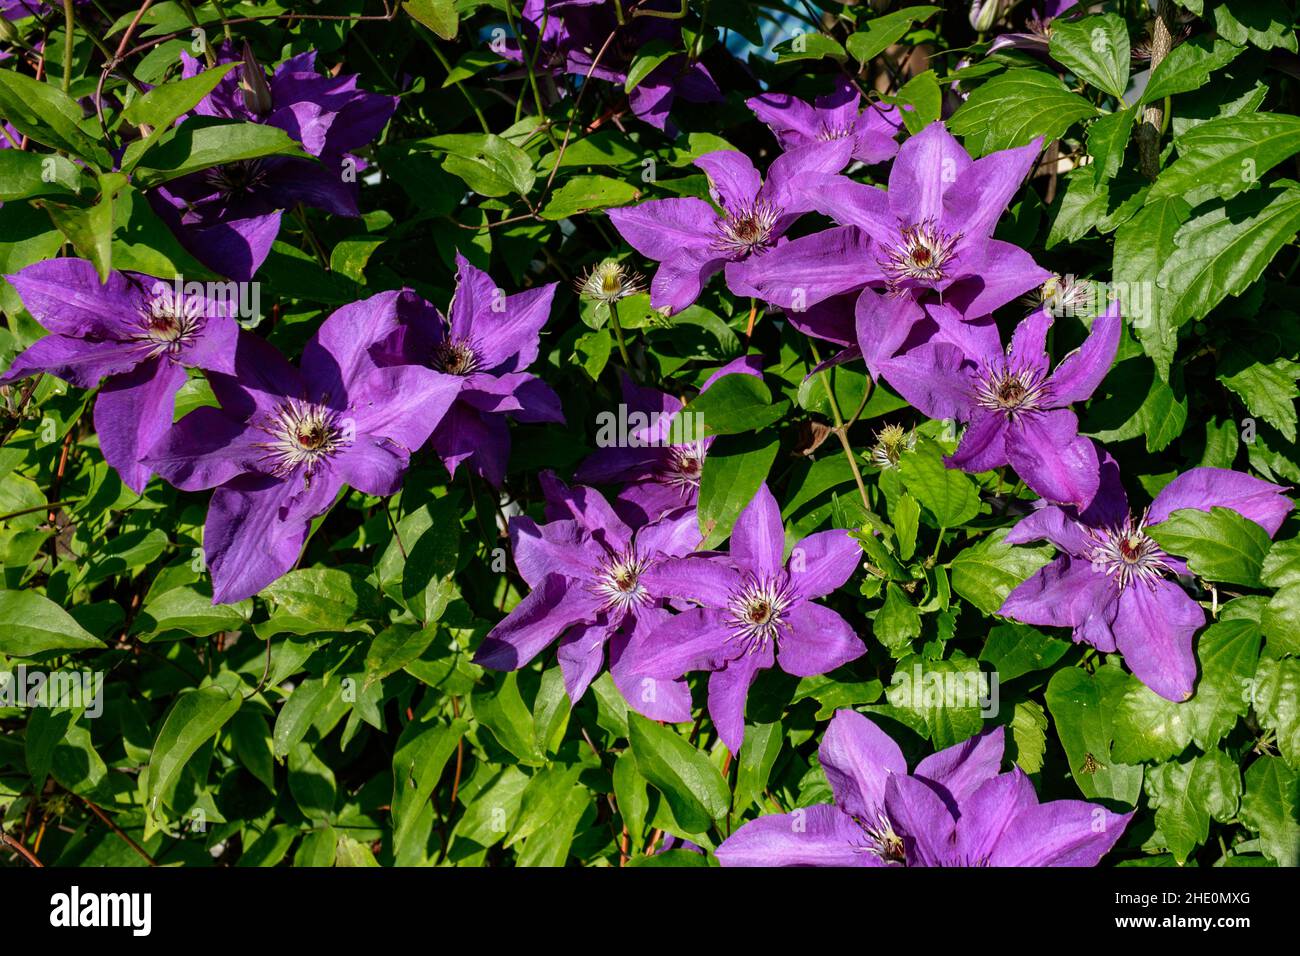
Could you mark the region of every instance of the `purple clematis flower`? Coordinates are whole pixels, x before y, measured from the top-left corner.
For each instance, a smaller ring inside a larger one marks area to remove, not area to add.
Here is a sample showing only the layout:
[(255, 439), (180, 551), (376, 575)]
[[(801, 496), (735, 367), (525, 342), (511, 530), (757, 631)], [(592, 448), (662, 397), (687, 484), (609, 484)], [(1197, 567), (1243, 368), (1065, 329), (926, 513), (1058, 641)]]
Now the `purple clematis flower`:
[[(881, 375), (908, 401), (933, 419), (957, 419), (968, 423), (957, 450), (945, 463), (969, 472), (979, 472), (1011, 464), (1032, 490), (1048, 500), (1087, 507), (1098, 487), (1098, 457), (1092, 441), (1078, 434), (1078, 422), (1069, 405), (1089, 398), (1110, 369), (1117, 351), (1122, 324), (1117, 302), (1100, 315), (1083, 345), (1051, 371), (1044, 343), (1053, 318), (1046, 308), (1037, 310), (1019, 324), (1005, 352), (992, 323), (946, 322), (947, 329), (960, 344), (935, 340), (910, 351), (875, 363)], [(942, 310), (931, 310), (931, 316), (942, 316)]]
[(389, 319), (407, 292), (387, 292), (336, 310), (304, 348), (300, 371), (291, 366), (268, 342), (251, 334), (242, 334), (236, 350), (233, 375), (213, 374), (208, 378), (221, 407), (200, 407), (177, 422), (144, 461), (175, 486), (187, 491), (215, 488), (205, 524), (204, 549), (213, 582), (214, 603), (236, 602), (256, 593), (292, 568), (307, 538), (312, 518), (327, 511), (345, 484), (371, 495), (384, 496), (397, 492), (411, 453), (422, 446), (460, 391), (457, 377), (414, 366), (378, 369), (364, 351), (367, 330)]
[(1282, 495), (1287, 489), (1235, 471), (1209, 467), (1195, 468), (1174, 479), (1158, 493), (1146, 513), (1136, 520), (1130, 511), (1116, 463), (1107, 455), (1102, 463), (1099, 491), (1087, 510), (1047, 505), (1033, 512), (1012, 529), (1006, 540), (1013, 545), (1046, 539), (1058, 548), (1059, 556), (1012, 591), (998, 613), (1032, 625), (1073, 627), (1073, 639), (1108, 653), (1119, 650), (1132, 673), (1158, 695), (1177, 702), (1191, 698), (1197, 671), (1192, 638), (1206, 620), (1203, 609), (1166, 576), (1190, 574), (1185, 562), (1163, 551), (1145, 531), (1182, 508), (1208, 511), (1215, 507), (1229, 508), (1262, 526), (1272, 537), (1294, 505)]
[[(620, 24), (612, 4), (602, 0), (527, 0), (522, 10), (521, 29), (525, 39), (524, 51), (516, 40), (501, 51), (506, 58), (522, 63), (536, 51), (535, 69), (584, 78), (591, 77), (624, 86), (633, 61), (647, 44), (679, 41), (681, 32), (666, 18), (646, 15), (632, 16)], [(628, 106), (639, 119), (672, 136), (676, 131), (668, 115), (677, 96), (694, 103), (722, 103), (723, 97), (705, 65), (680, 53), (663, 59), (628, 95)], [(671, 0), (649, 0), (639, 5), (639, 9), (669, 13), (679, 5)]]
[(141, 459), (172, 425), (174, 397), (187, 379), (186, 367), (232, 374), (235, 343), (239, 332), (235, 301), (196, 295), (167, 281), (136, 273), (111, 272), (103, 285), (92, 262), (68, 258), (35, 263), (7, 278), (33, 317), (51, 332), (17, 356), (0, 383), (44, 371), (80, 388), (93, 388), (105, 381), (95, 401), (94, 422), (104, 457), (131, 490), (142, 493), (153, 472)]
[(900, 148), (896, 138), (902, 127), (901, 113), (896, 106), (870, 102), (865, 110), (859, 110), (860, 97), (856, 86), (845, 77), (830, 94), (818, 97), (812, 105), (788, 94), (767, 93), (748, 99), (746, 103), (758, 118), (770, 128), (784, 151), (848, 138), (852, 145), (851, 158), (867, 164), (880, 163), (895, 156)]
[[(1062, 14), (1078, 4), (1078, 0), (1042, 0), (1031, 4), (1025, 22), (1025, 31), (1004, 33), (994, 38), (988, 50), (989, 54), (1005, 49), (1019, 49), (1048, 60), (1053, 21)], [(994, 4), (990, 0), (972, 4), (972, 22), (976, 16), (976, 7), (987, 7)]]
[(1031, 783), (1019, 769), (999, 774), (1004, 750), (1004, 729), (998, 726), (923, 759), (909, 775), (906, 760), (896, 743), (870, 719), (852, 710), (838, 710), (828, 727), (818, 753), (836, 802), (763, 817), (745, 824), (717, 848), (716, 856), (726, 866), (1093, 866), (1116, 843), (1130, 819), (1084, 801), (1064, 800), (1039, 805)]
[(690, 719), (690, 692), (684, 681), (654, 682), (648, 694), (620, 664), (628, 641), (670, 618), (665, 598), (646, 577), (666, 557), (689, 554), (702, 540), (694, 508), (680, 508), (636, 529), (623, 522), (599, 493), (585, 486), (569, 489), (548, 472), (542, 475), (549, 521), (539, 526), (531, 517), (512, 517), (509, 527), (513, 555), (520, 574), (533, 590), (486, 637), (475, 655), (475, 663), (497, 670), (514, 670), (523, 667), (559, 637), (558, 657), (570, 702), (576, 704), (601, 669), (608, 644), (611, 674), (622, 693), (659, 719), (677, 720)]
[(833, 229), (792, 240), (768, 256), (751, 283), (753, 293), (784, 310), (806, 308), (831, 297), (870, 285), (884, 284), (891, 292), (934, 290), (965, 315), (983, 316), (1042, 284), (1051, 276), (1025, 251), (1012, 244), (991, 238), (996, 224), (1034, 164), (1042, 148), (1041, 137), (1024, 147), (1000, 151), (974, 161), (939, 121), (904, 142), (890, 171), (888, 191), (839, 176), (805, 175), (798, 187), (804, 208), (811, 208), (852, 229)]
[(749, 688), (759, 671), (777, 663), (788, 673), (802, 677), (821, 675), (865, 654), (865, 645), (841, 615), (813, 601), (831, 593), (847, 581), (862, 560), (859, 545), (842, 529), (811, 534), (796, 544), (788, 561), (783, 561), (785, 535), (779, 507), (765, 484), (735, 522), (728, 555), (702, 554), (665, 561), (645, 575), (647, 586), (664, 595), (700, 605), (668, 620), (644, 637), (636, 636), (626, 652), (628, 670), (650, 680), (676, 679), (693, 670), (710, 670), (708, 710), (722, 740), (736, 754), (743, 743), (745, 704)]
[(463, 462), (497, 488), (503, 483), (511, 445), (506, 415), (523, 422), (564, 422), (558, 396), (543, 380), (525, 370), (538, 359), (541, 329), (548, 319), (556, 283), (506, 296), (489, 276), (457, 254), (457, 287), (449, 309), (450, 321), (434, 307), (410, 294), (399, 300), (397, 308), (372, 327), (367, 347), (371, 356), (380, 366), (421, 365), (445, 374), (456, 383), (455, 401), (431, 436), (431, 443), (452, 475)]
[[(350, 153), (370, 143), (383, 129), (396, 109), (398, 98), (369, 93), (358, 88), (356, 75), (329, 77), (315, 71), (315, 51), (294, 56), (279, 65), (268, 79), (246, 44), (241, 57), (226, 47), (219, 52), (218, 63), (241, 62), (195, 108), (194, 115), (268, 124), (282, 129), (320, 162), (281, 156), (239, 161), (173, 180), (150, 192), (151, 203), (189, 252), (211, 269), (237, 280), (250, 280), (269, 253), (280, 227), (281, 211), (301, 203), (344, 216), (357, 216), (357, 174), (365, 165)], [(203, 64), (182, 52), (184, 78), (195, 76), (204, 69)]]
[[(714, 437), (703, 435), (702, 429), (680, 427), (676, 424), (678, 415), (686, 407), (680, 399), (656, 389), (639, 387), (624, 376), (622, 384), (624, 410), (630, 431), (625, 447), (600, 447), (582, 463), (574, 476), (578, 481), (597, 484), (623, 482), (629, 483), (613, 502), (614, 511), (631, 524), (639, 525), (681, 507), (694, 507), (697, 501), (704, 459)], [(701, 395), (716, 381), (729, 374), (747, 374), (761, 376), (761, 359), (757, 356), (743, 356), (718, 369), (701, 385)], [(639, 425), (643, 416), (647, 424)], [(687, 439), (675, 443), (674, 438)]]
[(735, 150), (720, 150), (698, 157), (693, 163), (708, 175), (711, 193), (721, 212), (701, 199), (690, 197), (653, 200), (635, 206), (609, 209), (608, 215), (626, 242), (647, 257), (661, 262), (651, 282), (651, 306), (677, 313), (695, 302), (708, 279), (724, 269), (729, 289), (739, 295), (752, 295), (768, 254), (798, 217), (812, 207), (812, 202), (795, 187), (805, 177), (837, 171), (847, 163), (852, 144), (848, 139), (839, 139), (820, 146), (807, 146), (783, 153), (771, 165), (765, 182), (746, 155)]

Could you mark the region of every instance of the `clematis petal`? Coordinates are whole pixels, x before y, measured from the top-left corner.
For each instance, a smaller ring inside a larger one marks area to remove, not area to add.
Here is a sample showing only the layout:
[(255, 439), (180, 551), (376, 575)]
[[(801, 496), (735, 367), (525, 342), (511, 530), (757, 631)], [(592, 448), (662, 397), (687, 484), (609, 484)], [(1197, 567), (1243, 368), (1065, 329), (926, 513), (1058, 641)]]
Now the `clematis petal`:
[(711, 244), (717, 215), (713, 207), (703, 200), (689, 197), (648, 201), (634, 206), (608, 209), (607, 214), (624, 240), (645, 257), (658, 261), (667, 260), (683, 249), (707, 250)]
[(641, 639), (632, 641), (624, 653), (624, 664), (630, 671), (649, 677), (675, 679), (692, 671), (722, 668), (737, 652), (731, 640), (732, 633), (720, 611), (710, 608), (696, 608), (670, 617)]
[(899, 228), (897, 219), (891, 210), (889, 198), (884, 189), (856, 182), (841, 175), (808, 177), (806, 182), (798, 183), (797, 187), (803, 195), (802, 207), (824, 214), (843, 226), (856, 226), (876, 242), (888, 245), (897, 240)]
[(923, 758), (914, 769), (913, 776), (938, 784), (943, 789), (939, 796), (951, 798), (949, 807), (956, 815), (960, 806), (986, 782), (998, 774), (1003, 758), (1005, 741), (1004, 728), (999, 726), (987, 729), (957, 744)]
[(528, 663), (573, 626), (592, 622), (599, 613), (599, 605), (595, 597), (561, 575), (552, 574), (533, 590), (499, 623), (486, 636), (475, 654), (474, 661), (481, 666), (497, 670), (516, 670)]
[(987, 315), (1042, 285), (1051, 277), (1051, 273), (1037, 265), (1030, 254), (1014, 244), (995, 240), (963, 243), (960, 254), (961, 269), (965, 277), (949, 286), (944, 293), (944, 302), (965, 315), (976, 316)]
[(124, 484), (138, 494), (142, 493), (152, 473), (142, 459), (172, 426), (175, 396), (187, 379), (184, 369), (168, 360), (153, 358), (127, 373), (107, 379), (96, 399), (94, 411), (95, 428), (105, 460), (118, 471)]
[(951, 188), (943, 195), (946, 219), (953, 231), (962, 231), (968, 236), (990, 237), (998, 221), (1033, 168), (1043, 148), (1043, 137), (1038, 137), (1026, 146), (996, 151), (972, 163), (958, 174)]
[(611, 628), (609, 623), (601, 619), (594, 623), (577, 625), (569, 629), (561, 639), (557, 649), (557, 659), (561, 669), (562, 677), (571, 707), (581, 699), (592, 681), (600, 671), (604, 658), (604, 650)]
[(1002, 616), (1033, 625), (1067, 627), (1080, 627), (1094, 614), (1102, 615), (1108, 622), (1114, 619), (1116, 594), (1114, 582), (1106, 575), (1094, 569), (1088, 561), (1061, 554), (1011, 591), (998, 612)]
[(726, 260), (717, 256), (711, 246), (685, 246), (663, 260), (653, 276), (650, 288), (652, 308), (666, 309), (671, 316), (695, 303), (708, 280), (726, 265)]
[(947, 342), (923, 345), (906, 353), (878, 363), (881, 376), (907, 401), (932, 419), (968, 419), (974, 401), (968, 363), (960, 350)]
[(717, 847), (715, 854), (724, 867), (814, 866), (869, 866), (869, 854), (864, 851), (862, 830), (848, 815), (832, 805), (813, 805), (789, 814), (770, 814), (746, 823)]
[(772, 667), (773, 654), (770, 644), (755, 651), (741, 654), (710, 674), (708, 685), (708, 712), (722, 741), (733, 755), (738, 754), (743, 743), (745, 706), (749, 689), (761, 669)]
[(727, 607), (731, 597), (743, 587), (744, 577), (725, 559), (700, 554), (660, 561), (644, 572), (641, 580), (653, 594), (690, 601), (704, 606), (719, 609)]
[(1049, 501), (1072, 504), (1085, 509), (1096, 494), (1099, 482), (1099, 466), (1096, 447), (1091, 440), (1078, 435), (1075, 414), (1067, 409), (1054, 409), (1014, 417), (1005, 436), (1006, 455), (1015, 471), (1031, 489)]
[(263, 446), (267, 437), (265, 433), (229, 416), (221, 409), (203, 406), (185, 415), (156, 441), (143, 459), (144, 464), (175, 487), (187, 491), (203, 490), (221, 485), (242, 474), (259, 471), (268, 451)]
[(1050, 866), (1092, 867), (1097, 865), (1123, 834), (1134, 813), (1117, 814), (1090, 802), (1074, 800), (1059, 800), (1039, 805), (1019, 813), (1004, 829), (988, 860), (991, 866), (1045, 867)]
[(829, 608), (807, 601), (800, 601), (786, 610), (784, 618), (792, 630), (781, 639), (778, 657), (779, 665), (786, 672), (799, 677), (820, 676), (866, 654), (866, 646), (845, 619)]
[(961, 814), (956, 830), (957, 841), (955, 855), (957, 859), (971, 866), (986, 863), (993, 857), (1008, 830), (1021, 815), (1037, 808), (1038, 802), (1032, 783), (1019, 767), (1014, 767), (1010, 772), (987, 778), (960, 800)]
[(1213, 507), (1229, 508), (1262, 526), (1272, 537), (1294, 505), (1283, 495), (1288, 489), (1239, 472), (1220, 468), (1203, 467), (1192, 469), (1175, 478), (1156, 495), (1147, 517), (1148, 525), (1164, 521), (1176, 510), (1190, 508), (1207, 512)]
[(882, 274), (866, 234), (854, 226), (841, 226), (785, 242), (764, 254), (728, 265), (728, 284), (739, 294), (752, 295), (796, 315), (837, 295), (861, 289), (866, 283), (881, 280)]
[(1117, 353), (1122, 325), (1119, 303), (1115, 302), (1094, 320), (1090, 334), (1079, 349), (1066, 356), (1049, 379), (1050, 395), (1053, 403), (1061, 407), (1090, 398), (1110, 370)]
[(749, 504), (740, 513), (731, 532), (730, 555), (737, 565), (764, 578), (775, 576), (783, 567), (785, 534), (779, 506), (764, 482)]
[(818, 751), (819, 759), (835, 797), (836, 805), (858, 819), (875, 820), (878, 810), (884, 806), (886, 781), (891, 774), (905, 776), (908, 771), (906, 760), (896, 742), (868, 717), (850, 709), (838, 709), (829, 724)]
[(963, 175), (972, 165), (972, 160), (966, 151), (941, 122), (934, 122), (904, 142), (891, 168), (888, 191), (889, 207), (896, 221), (909, 226), (931, 221), (937, 224), (945, 221), (944, 196), (963, 179)]
[(891, 774), (886, 780), (884, 808), (886, 816), (903, 842), (906, 862), (909, 867), (929, 867), (959, 865), (954, 854), (956, 842), (956, 821), (940, 796), (925, 782), (905, 775)]
[(799, 541), (792, 550), (787, 566), (791, 581), (803, 598), (812, 599), (831, 593), (844, 584), (860, 566), (863, 560), (861, 545), (845, 531), (837, 529), (812, 534)]
[[(76, 258), (58, 258), (32, 263), (15, 274), (5, 277), (18, 294), (28, 312), (49, 332), (77, 338), (86, 337), (126, 340), (139, 329), (133, 322), (139, 318), (144, 297), (139, 287), (121, 272), (111, 271), (106, 282), (101, 284), (96, 267), (87, 260)], [(160, 281), (146, 276), (138, 276), (147, 285)]]
[(610, 673), (616, 686), (630, 707), (650, 719), (677, 722), (690, 721), (692, 700), (689, 684), (683, 679), (674, 680), (651, 676), (639, 672), (636, 667), (636, 655), (627, 653), (628, 648), (643, 643), (646, 637), (673, 616), (668, 610), (651, 606), (637, 609), (632, 618), (629, 632), (626, 618), (623, 627), (609, 642)]
[(868, 369), (874, 377), (878, 376), (883, 362), (896, 356), (903, 347), (916, 324), (924, 319), (925, 312), (912, 296), (889, 296), (880, 294), (868, 287), (861, 290), (855, 306), (855, 329), (857, 342), (861, 349)]
[(1163, 578), (1148, 582), (1133, 582), (1120, 594), (1117, 611), (1112, 627), (1118, 649), (1132, 673), (1154, 692), (1171, 701), (1182, 702), (1192, 696), (1197, 670), (1193, 647), (1194, 634), (1205, 624), (1205, 611), (1176, 584)]
[(93, 388), (105, 377), (128, 373), (148, 357), (148, 349), (140, 343), (105, 340), (96, 341), (70, 337), (59, 334), (50, 334), (38, 340), (18, 355), (0, 379), (2, 384), (43, 372), (81, 388)]
[(716, 201), (731, 214), (742, 213), (750, 207), (758, 196), (762, 183), (762, 177), (746, 155), (736, 150), (717, 150), (700, 156), (692, 162), (707, 175), (710, 185), (710, 191)]
[(961, 469), (971, 473), (978, 473), (1006, 465), (1008, 453), (1006, 445), (1009, 432), (1015, 426), (1009, 424), (1004, 413), (978, 409), (964, 432), (957, 449), (953, 455), (945, 457), (944, 461), (948, 467)]

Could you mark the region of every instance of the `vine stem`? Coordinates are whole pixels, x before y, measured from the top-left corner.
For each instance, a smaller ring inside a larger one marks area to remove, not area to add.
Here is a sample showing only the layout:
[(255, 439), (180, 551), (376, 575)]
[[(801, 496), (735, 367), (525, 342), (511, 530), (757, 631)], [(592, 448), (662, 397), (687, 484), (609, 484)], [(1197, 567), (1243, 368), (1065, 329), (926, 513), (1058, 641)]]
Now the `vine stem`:
[(71, 85), (75, 22), (74, 7), (74, 0), (63, 0), (63, 6), (65, 18), (65, 35), (63, 73), (61, 88), (63, 92), (67, 93)]
[[(1167, 128), (1171, 110), (1170, 101), (1167, 96), (1163, 102), (1148, 105), (1143, 114), (1141, 124), (1137, 132), (1141, 172), (1148, 180), (1155, 180), (1159, 174), (1160, 139)], [(1160, 0), (1151, 29), (1151, 68), (1152, 74), (1172, 49), (1172, 35), (1170, 23), (1174, 13), (1172, 0)]]
[(637, 376), (632, 364), (628, 350), (626, 346), (624, 334), (618, 315), (617, 301), (609, 303), (611, 325), (614, 331), (616, 341), (620, 356), (629, 375), (635, 380)]
[[(825, 369), (820, 369), (818, 376), (826, 393), (834, 424), (831, 430), (837, 437), (847, 460), (869, 522), (878, 527), (883, 527), (883, 521), (873, 511), (865, 485), (850, 442), (847, 437), (847, 429), (853, 422), (845, 423)], [(820, 363), (820, 359), (815, 345), (810, 341), (809, 343), (815, 362)], [(866, 402), (865, 396), (853, 418), (855, 422)]]
[(44, 864), (25, 846), (15, 838), (7, 833), (0, 831), (0, 842), (2, 842), (20, 855), (31, 865), (38, 868), (43, 868)]

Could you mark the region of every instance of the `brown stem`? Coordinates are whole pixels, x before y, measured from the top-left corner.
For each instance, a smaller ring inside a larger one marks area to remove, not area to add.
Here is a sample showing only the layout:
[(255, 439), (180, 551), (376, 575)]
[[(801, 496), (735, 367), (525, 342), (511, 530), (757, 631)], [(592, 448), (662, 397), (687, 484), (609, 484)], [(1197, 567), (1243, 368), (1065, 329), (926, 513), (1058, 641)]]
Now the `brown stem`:
[(40, 868), (44, 866), (34, 854), (20, 842), (7, 833), (0, 832), (0, 841), (23, 857), (30, 865)]
[[(1159, 173), (1159, 162), (1161, 131), (1165, 123), (1165, 110), (1167, 103), (1154, 102), (1146, 106), (1137, 134), (1141, 172), (1148, 180), (1155, 180)], [(1174, 15), (1173, 3), (1169, 0), (1159, 0), (1156, 17), (1151, 26), (1151, 75), (1168, 54), (1172, 46), (1171, 20)]]
[(89, 810), (96, 816), (116, 835), (129, 845), (131, 849), (135, 852), (152, 867), (159, 865), (144, 849), (99, 808), (95, 804), (83, 797), (79, 797)]

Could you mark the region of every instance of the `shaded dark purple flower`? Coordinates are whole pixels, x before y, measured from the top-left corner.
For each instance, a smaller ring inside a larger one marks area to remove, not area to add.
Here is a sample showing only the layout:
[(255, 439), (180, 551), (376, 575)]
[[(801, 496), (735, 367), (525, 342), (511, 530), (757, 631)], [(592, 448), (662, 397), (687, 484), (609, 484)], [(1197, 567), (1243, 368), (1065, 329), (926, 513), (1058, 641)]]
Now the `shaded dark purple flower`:
[(1101, 465), (1100, 488), (1087, 510), (1047, 505), (1029, 514), (1005, 538), (1012, 545), (1045, 539), (1057, 547), (1059, 556), (1012, 591), (998, 613), (1032, 625), (1072, 627), (1073, 639), (1108, 653), (1119, 650), (1132, 673), (1154, 692), (1169, 700), (1182, 701), (1192, 696), (1197, 671), (1192, 638), (1205, 621), (1204, 610), (1170, 577), (1190, 574), (1185, 562), (1163, 550), (1145, 531), (1181, 509), (1208, 511), (1215, 507), (1229, 508), (1262, 526), (1272, 537), (1293, 505), (1283, 494), (1287, 489), (1238, 472), (1216, 468), (1195, 468), (1177, 477), (1157, 494), (1150, 508), (1138, 519), (1131, 514), (1116, 463), (1107, 454)]
[(186, 380), (186, 367), (231, 374), (238, 331), (235, 300), (194, 295), (174, 283), (137, 273), (111, 272), (103, 285), (92, 262), (68, 258), (35, 263), (7, 278), (33, 317), (51, 333), (17, 356), (0, 383), (44, 371), (81, 388), (93, 388), (104, 382), (95, 402), (94, 421), (103, 456), (133, 491), (142, 493), (153, 471), (141, 460), (172, 424), (174, 397)]
[(254, 594), (293, 568), (308, 534), (312, 518), (327, 511), (345, 484), (371, 495), (384, 496), (397, 492), (411, 453), (423, 445), (458, 393), (461, 384), (455, 376), (415, 366), (377, 368), (364, 350), (368, 331), (387, 321), (410, 292), (387, 292), (336, 310), (304, 348), (300, 370), (293, 367), (265, 340), (247, 333), (240, 336), (232, 374), (209, 374), (209, 381), (221, 407), (200, 407), (177, 422), (146, 458), (146, 463), (175, 486), (188, 491), (214, 488), (204, 532), (204, 550), (213, 581), (214, 603), (238, 601)]
[[(1077, 0), (1039, 0), (1031, 4), (1026, 18), (1024, 31), (1003, 33), (995, 37), (988, 50), (989, 54), (1006, 49), (1018, 49), (1048, 60), (1053, 21), (1063, 13), (1077, 5)], [(972, 22), (976, 16), (975, 6), (991, 6), (989, 0), (972, 4)]]
[[(352, 152), (369, 144), (381, 132), (396, 109), (398, 98), (369, 93), (358, 88), (356, 75), (330, 77), (315, 71), (315, 51), (297, 55), (280, 64), (268, 79), (246, 45), (241, 56), (226, 47), (219, 52), (218, 63), (239, 62), (195, 108), (194, 115), (268, 124), (282, 129), (320, 162), (277, 156), (238, 161), (170, 181), (149, 193), (152, 205), (193, 255), (215, 271), (239, 280), (250, 279), (264, 261), (278, 233), (282, 210), (303, 203), (338, 215), (357, 216), (357, 172), (365, 166)], [(184, 78), (200, 74), (205, 66), (182, 52)]]
[(765, 182), (748, 157), (735, 150), (721, 150), (698, 157), (693, 163), (707, 174), (713, 198), (721, 211), (701, 199), (690, 197), (653, 200), (635, 206), (609, 209), (607, 213), (625, 241), (646, 257), (661, 262), (651, 282), (651, 306), (677, 313), (695, 302), (708, 279), (725, 268), (728, 287), (736, 295), (751, 295), (771, 251), (798, 217), (813, 205), (796, 187), (807, 176), (837, 171), (845, 166), (852, 143), (844, 138), (822, 146), (802, 147), (782, 154), (771, 164)]
[[(591, 77), (624, 86), (634, 59), (649, 43), (680, 43), (680, 32), (671, 20), (654, 16), (630, 16), (620, 25), (611, 3), (598, 0), (527, 0), (522, 10), (521, 27), (525, 42), (523, 51), (517, 40), (506, 45), (501, 54), (517, 63), (536, 55), (535, 69), (554, 74), (567, 74), (582, 78)], [(676, 132), (668, 115), (676, 97), (695, 103), (721, 102), (724, 98), (704, 64), (677, 53), (662, 60), (628, 95), (628, 105), (635, 117), (673, 136)], [(679, 5), (671, 0), (647, 0), (638, 8), (669, 13)]]
[(370, 328), (367, 348), (378, 365), (421, 365), (445, 374), (456, 382), (456, 399), (429, 439), (452, 475), (463, 462), (497, 488), (504, 482), (510, 449), (507, 416), (521, 422), (564, 422), (558, 396), (543, 380), (525, 370), (539, 358), (541, 328), (547, 321), (557, 283), (507, 296), (486, 273), (457, 254), (457, 286), (446, 318), (430, 304), (410, 294), (399, 301), (398, 307)]
[(684, 681), (655, 682), (648, 693), (619, 665), (628, 642), (669, 618), (665, 596), (646, 577), (665, 557), (687, 555), (701, 540), (694, 508), (680, 508), (636, 529), (623, 522), (597, 490), (582, 486), (569, 489), (547, 472), (541, 479), (547, 498), (547, 523), (539, 525), (529, 517), (514, 517), (508, 523), (513, 555), (520, 574), (533, 590), (487, 635), (474, 657), (478, 665), (500, 670), (515, 670), (527, 664), (559, 638), (558, 656), (570, 702), (577, 702), (601, 669), (608, 643), (611, 674), (622, 693), (657, 719), (681, 721), (690, 717), (690, 693)]
[(890, 159), (898, 153), (899, 145), (896, 138), (902, 127), (901, 113), (896, 106), (870, 102), (864, 110), (859, 110), (860, 98), (856, 85), (844, 77), (830, 94), (817, 97), (812, 105), (789, 94), (767, 93), (748, 99), (746, 103), (758, 118), (771, 129), (783, 150), (847, 139), (852, 143), (851, 158), (867, 164), (874, 164)]
[[(629, 431), (626, 445), (597, 448), (576, 471), (575, 478), (585, 483), (628, 483), (613, 502), (614, 509), (625, 520), (634, 525), (652, 520), (671, 510), (696, 504), (705, 456), (714, 438), (702, 435), (702, 429), (677, 425), (677, 417), (685, 406), (680, 399), (659, 390), (640, 387), (624, 376), (622, 383), (623, 408)], [(701, 395), (716, 381), (729, 374), (747, 374), (761, 376), (761, 359), (757, 356), (743, 356), (718, 369), (701, 386)]]
[(787, 242), (764, 259), (762, 271), (753, 273), (750, 293), (786, 310), (798, 310), (867, 285), (883, 285), (893, 292), (932, 290), (942, 293), (944, 302), (971, 316), (985, 315), (1042, 284), (1050, 277), (1023, 249), (992, 237), (996, 224), (1035, 163), (1043, 145), (1040, 137), (1025, 147), (999, 151), (974, 161), (939, 121), (905, 141), (891, 167), (887, 191), (840, 176), (803, 175), (797, 187), (803, 207), (817, 210), (849, 229), (832, 229)]
[(839, 710), (829, 723), (818, 756), (836, 802), (765, 816), (744, 825), (718, 847), (716, 857), (728, 866), (1094, 866), (1115, 843), (1131, 818), (1083, 801), (1063, 800), (1040, 805), (1030, 782), (1018, 768), (1000, 775), (1004, 749), (1004, 728), (995, 727), (921, 760), (910, 774), (899, 746), (871, 720), (853, 710)]
[[(1048, 500), (1086, 507), (1098, 490), (1098, 457), (1092, 441), (1078, 434), (1078, 421), (1069, 406), (1090, 397), (1112, 366), (1122, 330), (1118, 303), (1113, 303), (1095, 322), (1086, 342), (1052, 369), (1044, 344), (1053, 318), (1045, 308), (1034, 311), (1019, 324), (1005, 352), (993, 324), (947, 321), (948, 341), (932, 341), (897, 356), (875, 360), (875, 367), (898, 393), (932, 419), (952, 419), (968, 423), (957, 450), (945, 463), (975, 473), (1010, 464), (1031, 489)], [(931, 309), (931, 317), (943, 316), (945, 310)]]
[[(635, 636), (625, 655), (625, 668), (644, 679), (673, 681), (692, 671), (709, 670), (708, 710), (722, 740), (734, 754), (743, 743), (745, 706), (748, 690), (759, 671), (778, 663), (785, 672), (802, 677), (821, 675), (865, 654), (865, 645), (841, 615), (813, 601), (829, 594), (846, 582), (862, 561), (859, 545), (843, 529), (815, 533), (797, 542), (788, 561), (783, 559), (785, 535), (779, 507), (765, 484), (739, 516), (732, 531), (729, 554), (699, 554), (665, 561), (646, 574), (646, 585), (663, 595), (700, 605), (669, 619), (645, 636)], [(640, 701), (628, 698), (634, 709), (642, 710)]]

